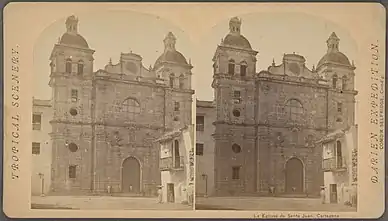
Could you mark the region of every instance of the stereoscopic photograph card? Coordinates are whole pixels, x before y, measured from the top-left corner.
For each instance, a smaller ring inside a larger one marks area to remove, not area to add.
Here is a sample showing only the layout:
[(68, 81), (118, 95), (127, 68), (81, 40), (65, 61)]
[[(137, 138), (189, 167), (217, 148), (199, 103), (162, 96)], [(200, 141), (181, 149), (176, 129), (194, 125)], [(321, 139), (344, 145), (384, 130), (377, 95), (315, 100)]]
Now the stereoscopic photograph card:
[(10, 3), (4, 7), (4, 145), (3, 210), (8, 217), (137, 218), (255, 218), (259, 219), (282, 218), (379, 218), (384, 212), (385, 204), (384, 155), (385, 111), (386, 11), (383, 5), (374, 3), (113, 3)]

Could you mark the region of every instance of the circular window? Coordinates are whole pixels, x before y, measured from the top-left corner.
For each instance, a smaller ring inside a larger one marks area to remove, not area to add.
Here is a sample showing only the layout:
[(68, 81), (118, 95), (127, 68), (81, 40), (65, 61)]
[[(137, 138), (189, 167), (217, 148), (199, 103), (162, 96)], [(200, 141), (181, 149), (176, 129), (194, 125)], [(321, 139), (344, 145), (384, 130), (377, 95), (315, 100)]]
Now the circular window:
[(78, 113), (76, 109), (75, 108), (71, 108), (70, 111), (69, 111), (72, 116), (76, 116)]
[(240, 111), (238, 109), (234, 109), (236, 110), (233, 110), (233, 114), (235, 117), (239, 117), (240, 115)]
[(76, 152), (78, 150), (78, 146), (74, 143), (70, 143), (68, 148), (70, 148), (68, 149), (72, 152)]
[(236, 153), (240, 153), (241, 151), (241, 147), (237, 144), (233, 144), (232, 147), (233, 152)]

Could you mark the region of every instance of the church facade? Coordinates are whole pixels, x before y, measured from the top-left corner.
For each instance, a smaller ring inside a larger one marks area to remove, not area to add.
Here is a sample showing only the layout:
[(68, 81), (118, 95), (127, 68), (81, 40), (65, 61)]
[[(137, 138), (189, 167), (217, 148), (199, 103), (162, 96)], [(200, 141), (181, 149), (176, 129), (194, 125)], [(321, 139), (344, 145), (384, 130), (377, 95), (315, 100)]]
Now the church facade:
[(320, 188), (324, 183), (324, 179), (322, 167), (322, 149), (314, 144), (316, 140), (320, 139), (332, 131), (349, 128), (355, 124), (355, 97), (357, 93), (354, 88), (355, 67), (339, 49), (339, 38), (333, 32), (327, 41), (327, 51), (319, 62), (316, 68), (310, 69), (306, 67), (304, 57), (297, 54), (285, 54), (281, 64), (273, 64), (266, 70), (256, 72), (256, 56), (258, 52), (254, 50), (248, 40), (241, 34), (241, 20), (237, 18), (232, 18), (229, 23), (230, 33), (225, 37), (217, 48), (213, 58), (213, 77), (214, 99), (216, 116), (213, 123), (215, 130), (213, 135), (214, 143), (214, 195), (275, 194), (289, 194), (312, 195), (319, 194)]
[(175, 49), (176, 38), (170, 31), (164, 40), (165, 50), (155, 63), (154, 67), (145, 68), (142, 63), (142, 56), (132, 53), (121, 53), (120, 60), (116, 63), (109, 62), (104, 69), (93, 71), (94, 60), (93, 56), (94, 52), (78, 31), (78, 19), (74, 16), (69, 16), (66, 21), (66, 31), (52, 50), (50, 60), (51, 72), (49, 85), (52, 89), (52, 101), (53, 113), (51, 138), (52, 142), (52, 174), (51, 191), (72, 193), (83, 192), (103, 193), (108, 191), (112, 193), (120, 192), (147, 195), (155, 195), (157, 186), (161, 184), (161, 177), (159, 169), (159, 144), (155, 141), (164, 134), (179, 128), (192, 124), (192, 96), (194, 92), (191, 88), (192, 65), (188, 63), (185, 57)]

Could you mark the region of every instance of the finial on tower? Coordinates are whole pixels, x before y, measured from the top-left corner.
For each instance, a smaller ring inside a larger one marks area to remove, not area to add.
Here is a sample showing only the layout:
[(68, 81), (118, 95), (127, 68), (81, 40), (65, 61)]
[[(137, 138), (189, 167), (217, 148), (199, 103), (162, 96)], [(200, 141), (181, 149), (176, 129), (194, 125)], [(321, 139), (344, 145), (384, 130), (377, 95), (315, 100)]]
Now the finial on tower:
[(272, 66), (275, 66), (275, 61), (273, 57)]
[(332, 33), (326, 42), (327, 42), (328, 52), (338, 52), (339, 50), (339, 42), (340, 40), (335, 33), (336, 32), (332, 32)]
[(78, 32), (78, 18), (77, 18), (73, 15), (71, 16), (69, 16), (66, 20), (65, 25), (66, 23), (67, 33), (73, 34), (77, 34)]
[(238, 17), (234, 17), (230, 19), (229, 25), (230, 33), (239, 35), (241, 30), (241, 19), (238, 18)]
[(172, 32), (169, 32), (165, 38), (164, 40), (165, 50), (166, 52), (166, 50), (170, 50), (175, 51), (176, 38)]
[(110, 58), (109, 61), (109, 65), (112, 65), (112, 58)]

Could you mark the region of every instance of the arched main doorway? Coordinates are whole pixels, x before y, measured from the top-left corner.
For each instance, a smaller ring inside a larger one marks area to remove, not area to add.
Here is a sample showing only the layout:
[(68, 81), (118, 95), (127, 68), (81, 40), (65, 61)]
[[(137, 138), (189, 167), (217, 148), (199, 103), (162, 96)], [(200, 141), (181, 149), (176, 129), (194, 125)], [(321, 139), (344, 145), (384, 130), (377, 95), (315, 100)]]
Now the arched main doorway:
[(303, 164), (300, 159), (293, 157), (287, 161), (285, 168), (285, 184), (286, 188), (285, 189), (286, 193), (303, 193), (304, 187), (304, 173)]
[(141, 170), (139, 161), (136, 158), (132, 157), (128, 157), (123, 161), (122, 168), (122, 192), (129, 193), (129, 192), (134, 193), (138, 193), (140, 192), (140, 188)]

